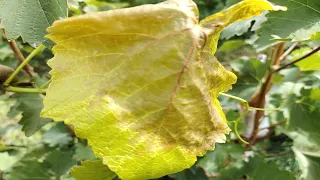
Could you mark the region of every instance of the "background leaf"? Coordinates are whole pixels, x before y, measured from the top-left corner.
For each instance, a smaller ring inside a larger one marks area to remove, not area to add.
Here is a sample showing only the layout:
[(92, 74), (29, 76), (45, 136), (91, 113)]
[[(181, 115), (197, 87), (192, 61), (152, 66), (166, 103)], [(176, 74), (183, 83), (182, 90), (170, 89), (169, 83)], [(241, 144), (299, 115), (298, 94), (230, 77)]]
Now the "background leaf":
[(261, 27), (261, 24), (268, 20), (267, 19), (266, 16), (265, 18), (266, 12), (262, 12), (264, 13), (260, 16), (256, 16), (243, 21), (237, 22), (230, 25), (225, 29), (222, 31), (220, 39), (229, 39), (234, 36), (240, 36), (249, 31), (255, 31)]
[(270, 0), (275, 4), (287, 7), (288, 11), (271, 12), (267, 15), (268, 21), (264, 23), (258, 33), (260, 37), (256, 42), (258, 50), (262, 50), (266, 48), (279, 42), (280, 41), (272, 40), (274, 37), (294, 41), (319, 40), (320, 26), (320, 1), (316, 0)]
[(53, 178), (60, 179), (62, 174), (66, 173), (71, 167), (75, 165), (75, 161), (72, 158), (72, 151), (68, 150), (60, 149), (50, 149), (38, 146), (37, 148), (30, 152), (25, 155), (19, 162), (15, 164), (7, 177), (8, 180), (33, 179), (49, 180)]
[(23, 127), (22, 126), (22, 131), (24, 131), (26, 135), (26, 136), (30, 136), (40, 129), (43, 126), (48, 123), (52, 121), (52, 119), (46, 118), (42, 118), (40, 117), (40, 113), (43, 107), (43, 102), (42, 104), (43, 98), (38, 94), (19, 93), (15, 93), (15, 97), (17, 100), (17, 104), (16, 106), (17, 110), (22, 112), (22, 117), (20, 121), (19, 122)]
[(46, 35), (46, 28), (50, 26), (54, 21), (67, 17), (67, 11), (68, 7), (67, 4), (67, 0), (49, 0), (51, 1), (43, 0), (32, 1), (10, 0), (0, 0), (0, 9), (1, 25), (5, 28), (7, 37), (8, 39), (12, 40), (16, 39), (21, 36), (24, 42), (28, 42), (31, 46), (36, 47), (43, 43), (45, 40), (44, 36)]
[[(206, 153), (206, 155), (197, 162), (196, 166), (202, 167), (205, 171), (208, 176), (218, 176), (222, 173), (225, 173), (225, 171), (229, 171), (229, 169), (235, 168), (239, 168), (243, 165), (241, 163), (244, 150), (244, 148), (239, 144), (233, 144), (229, 143), (231, 144), (218, 144), (215, 149), (214, 151), (210, 151)], [(236, 178), (235, 176), (232, 177)]]
[(234, 94), (238, 96), (247, 100), (250, 100), (252, 96), (257, 90), (259, 87), (264, 76), (267, 71), (267, 63), (269, 62), (264, 63), (260, 60), (256, 59), (250, 59), (246, 60), (240, 59), (234, 61), (230, 63), (230, 65), (236, 74), (239, 79), (235, 85), (234, 85), (232, 91), (231, 89), (229, 93)]
[(313, 133), (320, 135), (319, 131), (320, 125), (318, 122), (318, 118), (320, 117), (320, 105), (318, 100), (314, 100), (310, 99), (310, 97), (308, 99), (308, 95), (310, 96), (310, 94), (311, 90), (304, 90), (303, 88), (302, 92), (304, 96), (302, 98), (296, 97), (295, 98), (294, 95), (290, 95), (294, 97), (288, 97), (289, 100), (288, 103), (289, 110), (288, 108), (289, 123), (288, 128), (292, 130), (300, 129), (306, 132)]
[(56, 124), (52, 127), (46, 132), (45, 132), (43, 136), (43, 140), (44, 142), (50, 144), (48, 145), (52, 147), (57, 146), (63, 146), (69, 143), (72, 139), (70, 132), (67, 127), (67, 126), (61, 122)]
[(311, 134), (303, 132), (297, 133), (298, 132), (293, 132), (289, 134), (294, 139), (294, 143), (295, 143), (293, 148), (294, 152), (296, 155), (296, 159), (298, 160), (301, 171), (302, 169), (302, 173), (301, 177), (305, 179), (315, 180), (319, 177), (320, 157), (319, 155), (320, 153), (319, 143), (320, 144), (319, 134), (316, 139), (312, 134)]
[(267, 164), (263, 159), (260, 159), (256, 157), (255, 158), (251, 158), (249, 162), (247, 163), (246, 168), (247, 168), (249, 172), (248, 173), (249, 178), (253, 180), (270, 180), (268, 179), (277, 180), (294, 180), (295, 178), (294, 176), (287, 171), (282, 170), (278, 169), (278, 168), (275, 164), (271, 163)]

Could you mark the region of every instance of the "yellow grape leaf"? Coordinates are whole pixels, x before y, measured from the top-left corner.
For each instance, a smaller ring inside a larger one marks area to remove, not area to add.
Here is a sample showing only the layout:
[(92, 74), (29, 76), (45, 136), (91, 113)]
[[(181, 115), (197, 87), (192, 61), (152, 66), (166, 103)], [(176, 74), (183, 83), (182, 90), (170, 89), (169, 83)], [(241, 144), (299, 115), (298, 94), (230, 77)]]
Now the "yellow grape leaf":
[(102, 159), (105, 164), (122, 179), (148, 179), (155, 178), (180, 171), (193, 165), (198, 156), (202, 156), (209, 150), (214, 149), (215, 143), (221, 143), (225, 141), (225, 135), (230, 131), (217, 98), (219, 92), (229, 90), (236, 79), (235, 75), (223, 68), (213, 55), (211, 50), (207, 48), (203, 27), (199, 25), (197, 5), (191, 0), (170, 0), (156, 5), (145, 5), (136, 7), (89, 14), (57, 21), (47, 30), (51, 33), (47, 36), (57, 44), (53, 49), (55, 57), (48, 62), (51, 67), (52, 82), (47, 91), (47, 95), (44, 101), (43, 117), (50, 117), (56, 120), (64, 120), (66, 124), (73, 124), (77, 136), (87, 139), (96, 156)]
[(276, 10), (274, 11), (282, 10), (286, 10), (286, 7), (272, 5), (271, 3), (266, 0), (244, 0), (239, 3), (232, 6), (226, 10), (215, 14), (208, 17), (204, 19), (200, 22), (203, 28), (205, 33), (208, 34), (208, 40), (209, 42), (207, 44), (212, 51), (215, 52), (216, 50), (221, 31), (228, 26), (233, 23), (251, 18), (251, 17), (261, 15), (261, 12), (265, 10)]

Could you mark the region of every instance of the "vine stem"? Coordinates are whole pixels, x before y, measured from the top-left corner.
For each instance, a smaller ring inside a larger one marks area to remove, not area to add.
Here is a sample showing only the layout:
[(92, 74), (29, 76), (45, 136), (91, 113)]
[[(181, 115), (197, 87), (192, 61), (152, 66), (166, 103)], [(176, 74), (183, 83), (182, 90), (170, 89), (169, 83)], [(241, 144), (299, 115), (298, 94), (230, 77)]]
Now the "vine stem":
[(29, 88), (23, 88), (17, 87), (9, 86), (4, 89), (9, 92), (13, 92), (28, 93), (46, 93), (46, 89)]
[[(273, 73), (269, 71), (265, 76), (265, 80), (262, 84), (259, 90), (253, 97), (249, 103), (251, 107), (252, 106), (256, 108), (264, 108), (265, 106), (266, 100), (266, 96), (273, 84), (272, 81)], [(257, 136), (259, 132), (260, 119), (265, 114), (261, 111), (256, 111), (254, 117), (254, 119), (252, 119), (253, 123), (253, 131), (250, 138), (250, 143), (248, 147), (250, 148), (252, 144), (254, 144), (256, 141)], [(285, 47), (285, 43), (281, 43), (277, 45), (276, 44), (273, 54), (271, 66), (278, 66), (280, 63), (280, 58), (283, 53), (284, 53)]]
[(3, 84), (3, 85), (8, 86), (11, 82), (16, 76), (32, 58), (42, 50), (45, 47), (42, 43), (41, 45), (32, 51), (28, 56), (17, 68), (10, 76)]

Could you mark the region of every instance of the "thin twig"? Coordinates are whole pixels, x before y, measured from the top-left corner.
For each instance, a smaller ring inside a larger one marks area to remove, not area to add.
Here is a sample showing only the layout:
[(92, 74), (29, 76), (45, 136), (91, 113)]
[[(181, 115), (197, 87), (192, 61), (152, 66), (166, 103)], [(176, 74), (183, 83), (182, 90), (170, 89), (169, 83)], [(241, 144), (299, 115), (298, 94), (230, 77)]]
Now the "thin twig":
[(283, 61), (293, 50), (298, 44), (296, 41), (295, 43), (294, 43), (281, 55), (280, 60), (281, 61)]
[[(24, 61), (25, 61), (25, 58), (18, 47), (16, 41), (14, 40), (8, 40), (7, 39), (6, 34), (5, 36), (5, 32), (3, 29), (3, 38), (7, 40), (8, 41), (8, 43), (10, 47), (19, 61), (19, 65), (20, 64)], [(34, 72), (33, 67), (28, 64), (27, 63), (24, 67), (25, 71), (32, 77), (36, 76), (36, 73)]]
[(318, 47), (307, 54), (296, 60), (292, 62), (282, 66), (279, 68), (271, 72), (274, 73), (279, 72), (279, 71), (288, 67), (292, 65), (305, 59), (314, 54), (320, 50), (320, 46)]

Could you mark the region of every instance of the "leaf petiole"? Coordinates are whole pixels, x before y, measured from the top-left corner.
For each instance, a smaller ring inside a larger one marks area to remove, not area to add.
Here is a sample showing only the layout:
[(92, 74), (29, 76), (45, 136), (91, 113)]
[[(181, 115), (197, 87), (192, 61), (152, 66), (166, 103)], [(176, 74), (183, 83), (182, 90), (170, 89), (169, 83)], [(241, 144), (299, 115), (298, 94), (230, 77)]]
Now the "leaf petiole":
[(249, 110), (249, 106), (247, 101), (241, 98), (231, 95), (223, 93), (219, 93), (219, 95), (220, 95), (233, 99), (240, 101), (243, 106), (245, 107), (245, 111), (235, 120), (233, 121), (234, 123), (234, 131), (236, 135), (239, 140), (246, 144), (250, 144), (248, 142), (243, 139), (240, 135), (238, 131), (238, 124), (247, 114)]
[(9, 92), (13, 92), (28, 93), (46, 93), (46, 89), (29, 88), (23, 88), (17, 87), (9, 86), (4, 89)]
[[(32, 51), (28, 56), (17, 68), (10, 76), (3, 84), (3, 85), (8, 86), (19, 72), (23, 69), (26, 64), (28, 64), (29, 61), (36, 55), (44, 48), (46, 47), (42, 44), (41, 45)], [(6, 89), (8, 89), (7, 87)]]
[(238, 124), (241, 120), (242, 119), (246, 116), (249, 110), (264, 111), (275, 111), (280, 110), (279, 108), (271, 109), (265, 109), (261, 108), (249, 107), (249, 105), (247, 101), (241, 98), (231, 95), (224, 93), (220, 93), (218, 94), (232, 99), (234, 99), (240, 101), (243, 107), (244, 105), (245, 109), (245, 110), (236, 120), (232, 121), (227, 121), (229, 122), (233, 122), (234, 124), (234, 131), (236, 135), (239, 140), (246, 144), (250, 144), (242, 138), (238, 132)]

